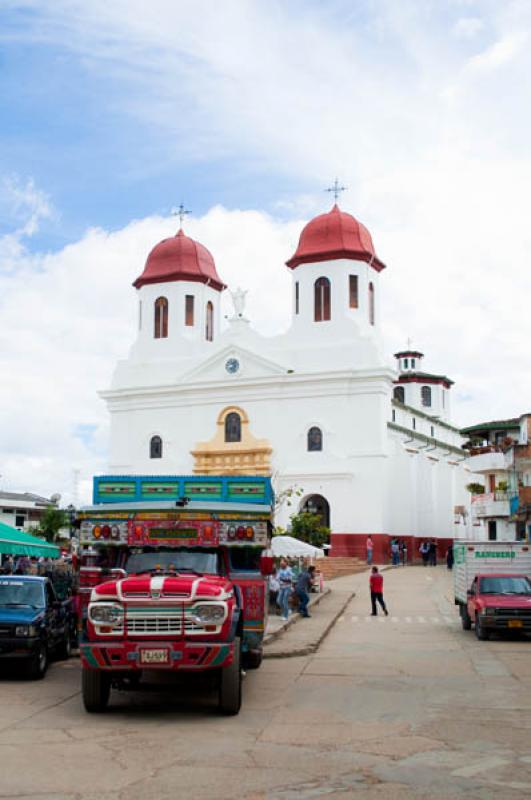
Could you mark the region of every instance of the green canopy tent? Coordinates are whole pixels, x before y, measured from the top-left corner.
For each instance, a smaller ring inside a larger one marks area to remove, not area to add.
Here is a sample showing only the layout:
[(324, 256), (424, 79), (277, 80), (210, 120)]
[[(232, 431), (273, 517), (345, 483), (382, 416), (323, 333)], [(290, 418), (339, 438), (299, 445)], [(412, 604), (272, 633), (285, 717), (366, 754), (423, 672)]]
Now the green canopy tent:
[(48, 543), (44, 540), (26, 533), (0, 522), (0, 554), (25, 555), (29, 556), (58, 558), (60, 554), (60, 548), (54, 545)]

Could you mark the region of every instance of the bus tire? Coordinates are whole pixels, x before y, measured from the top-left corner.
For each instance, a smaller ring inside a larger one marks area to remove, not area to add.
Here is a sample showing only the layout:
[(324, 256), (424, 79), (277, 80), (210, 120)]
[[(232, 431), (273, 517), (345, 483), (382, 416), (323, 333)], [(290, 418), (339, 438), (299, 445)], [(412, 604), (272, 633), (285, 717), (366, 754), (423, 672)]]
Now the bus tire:
[(221, 670), (219, 688), (219, 701), (218, 706), (221, 713), (228, 716), (238, 714), (241, 707), (242, 683), (242, 676), (240, 658), (240, 638), (235, 636), (234, 645), (234, 653), (232, 663)]
[(111, 684), (110, 677), (103, 671), (83, 668), (82, 673), (82, 693), (83, 703), (86, 711), (90, 713), (98, 713), (105, 710), (109, 700)]
[(254, 651), (250, 651), (244, 654), (243, 659), (243, 665), (245, 669), (258, 669), (262, 662), (263, 654), (262, 650), (256, 650)]

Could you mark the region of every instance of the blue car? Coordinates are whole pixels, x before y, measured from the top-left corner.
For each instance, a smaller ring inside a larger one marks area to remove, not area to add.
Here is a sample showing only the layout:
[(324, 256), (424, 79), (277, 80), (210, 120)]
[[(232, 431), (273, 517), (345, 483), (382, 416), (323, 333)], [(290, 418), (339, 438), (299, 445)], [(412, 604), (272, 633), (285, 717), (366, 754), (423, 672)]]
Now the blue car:
[(50, 657), (69, 658), (71, 651), (72, 642), (75, 635), (75, 617), (71, 599), (59, 600), (51, 580), (45, 577), (18, 575), (0, 575), (0, 664), (5, 661), (11, 662), (20, 661), (24, 663), (27, 676), (33, 679), (42, 679), (46, 673)]

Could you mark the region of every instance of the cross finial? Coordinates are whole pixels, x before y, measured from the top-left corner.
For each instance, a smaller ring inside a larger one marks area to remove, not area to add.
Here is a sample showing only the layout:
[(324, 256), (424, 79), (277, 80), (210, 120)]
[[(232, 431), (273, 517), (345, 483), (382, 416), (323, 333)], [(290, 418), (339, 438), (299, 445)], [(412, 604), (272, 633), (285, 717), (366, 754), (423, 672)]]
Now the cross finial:
[(325, 191), (329, 192), (334, 194), (334, 197), (336, 204), (338, 199), (341, 192), (345, 191), (349, 187), (341, 186), (339, 183), (337, 178), (336, 178), (332, 187), (325, 189)]
[(411, 350), (412, 342), (411, 338), (409, 337), (408, 336), (407, 343), (407, 349), (410, 350)]
[(178, 216), (180, 221), (180, 227), (182, 228), (183, 223), (185, 216), (189, 215), (191, 212), (184, 207), (183, 203), (181, 203), (178, 208), (172, 208), (170, 213), (174, 216)]

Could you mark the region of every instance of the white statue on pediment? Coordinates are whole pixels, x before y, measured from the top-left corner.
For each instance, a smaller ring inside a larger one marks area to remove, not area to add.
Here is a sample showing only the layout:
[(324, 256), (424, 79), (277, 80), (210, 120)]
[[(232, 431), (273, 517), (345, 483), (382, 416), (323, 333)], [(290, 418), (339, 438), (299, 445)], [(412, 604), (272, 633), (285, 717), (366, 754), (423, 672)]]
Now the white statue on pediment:
[(247, 291), (237, 287), (236, 291), (230, 291), (232, 301), (234, 310), (234, 314), (233, 318), (244, 318), (244, 313)]

